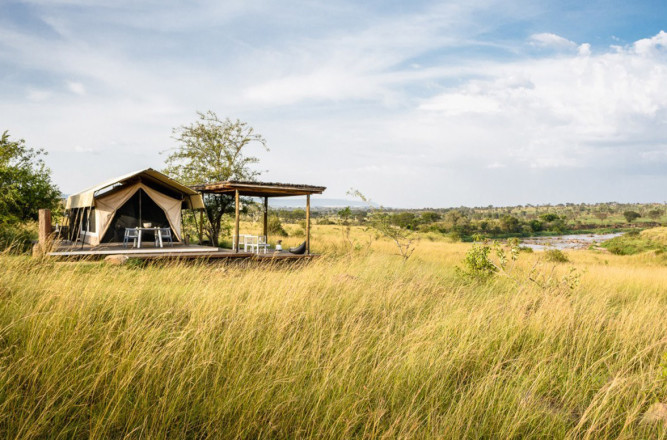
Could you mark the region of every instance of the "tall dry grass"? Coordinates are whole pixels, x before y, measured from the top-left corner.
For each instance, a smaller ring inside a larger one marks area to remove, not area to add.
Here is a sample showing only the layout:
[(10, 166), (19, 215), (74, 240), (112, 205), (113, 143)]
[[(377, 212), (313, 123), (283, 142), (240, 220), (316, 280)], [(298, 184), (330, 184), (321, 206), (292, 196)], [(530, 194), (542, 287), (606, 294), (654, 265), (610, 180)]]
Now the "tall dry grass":
[(661, 359), (667, 349), (667, 267), (637, 258), (582, 252), (569, 252), (570, 264), (542, 268), (555, 278), (567, 273), (571, 264), (583, 273), (581, 285), (572, 291), (567, 288), (543, 289), (526, 280), (540, 254), (522, 255), (513, 280), (500, 277), (483, 284), (465, 282), (454, 271), (469, 245), (422, 240), (413, 258), (404, 264), (388, 242), (376, 241), (370, 251), (347, 251), (333, 227), (317, 227), (313, 242), (328, 255), (307, 265), (176, 264), (115, 267), (96, 262), (62, 263), (11, 256), (0, 256), (0, 435), (4, 438), (642, 438), (667, 438), (666, 424), (641, 422), (647, 410), (654, 402), (667, 402), (667, 379)]

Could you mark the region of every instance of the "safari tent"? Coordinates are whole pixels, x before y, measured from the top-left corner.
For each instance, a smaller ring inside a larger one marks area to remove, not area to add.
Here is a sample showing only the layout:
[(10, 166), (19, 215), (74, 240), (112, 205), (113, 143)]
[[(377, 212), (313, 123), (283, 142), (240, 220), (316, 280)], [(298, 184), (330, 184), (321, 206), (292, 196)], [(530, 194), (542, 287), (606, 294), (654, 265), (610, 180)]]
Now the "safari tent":
[(148, 223), (155, 227), (170, 228), (175, 241), (182, 241), (182, 209), (204, 209), (202, 195), (192, 189), (155, 170), (149, 168), (115, 178), (68, 197), (66, 205), (70, 228), (70, 240), (80, 240), (87, 244), (95, 246), (103, 243), (122, 242), (126, 228), (140, 227)]

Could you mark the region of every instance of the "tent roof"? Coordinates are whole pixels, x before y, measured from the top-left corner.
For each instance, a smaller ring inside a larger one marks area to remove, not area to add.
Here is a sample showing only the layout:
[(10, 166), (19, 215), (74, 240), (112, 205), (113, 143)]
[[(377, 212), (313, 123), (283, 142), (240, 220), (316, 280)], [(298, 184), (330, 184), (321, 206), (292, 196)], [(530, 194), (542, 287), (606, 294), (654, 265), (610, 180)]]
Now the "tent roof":
[(298, 184), (263, 182), (241, 181), (223, 181), (207, 184), (194, 185), (192, 188), (203, 193), (234, 193), (238, 190), (240, 195), (246, 196), (265, 197), (276, 197), (297, 196), (315, 194), (321, 194), (327, 187)]
[(196, 191), (182, 184), (162, 173), (151, 168), (146, 168), (118, 177), (109, 180), (87, 189), (79, 193), (69, 196), (67, 200), (66, 209), (89, 207), (94, 206), (94, 202), (95, 198), (104, 194), (99, 194), (99, 192), (106, 189), (110, 189), (115, 186), (123, 184), (138, 177), (141, 178), (147, 178), (184, 195), (186, 199), (190, 202), (190, 206), (194, 209), (200, 209), (204, 207), (201, 195)]

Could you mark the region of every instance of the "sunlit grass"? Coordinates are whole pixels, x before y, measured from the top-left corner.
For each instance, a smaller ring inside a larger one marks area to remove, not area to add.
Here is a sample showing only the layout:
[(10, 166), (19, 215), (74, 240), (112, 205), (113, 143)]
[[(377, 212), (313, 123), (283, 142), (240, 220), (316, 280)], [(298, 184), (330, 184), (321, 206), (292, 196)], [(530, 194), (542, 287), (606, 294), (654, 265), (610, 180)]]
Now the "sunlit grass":
[[(667, 381), (661, 359), (667, 348), (667, 265), (656, 255), (617, 256), (593, 251), (568, 251), (569, 264), (544, 264), (541, 253), (522, 254), (511, 278), (499, 277), (483, 285), (462, 280), (454, 272), (470, 245), (423, 238), (412, 258), (404, 264), (391, 243), (375, 239), (370, 250), (348, 250), (336, 226), (314, 227), (313, 247), (325, 256), (306, 265), (184, 264), (115, 267), (96, 262), (62, 263), (9, 256), (0, 256), (0, 433), (3, 438), (219, 438), (349, 438), (353, 437), (420, 438), (667, 438), (664, 423), (642, 423), (642, 416), (653, 402), (667, 402)], [(556, 280), (574, 267), (582, 274), (577, 288), (542, 289), (527, 279), (533, 267)], [(365, 233), (355, 229), (354, 239), (364, 244)]]

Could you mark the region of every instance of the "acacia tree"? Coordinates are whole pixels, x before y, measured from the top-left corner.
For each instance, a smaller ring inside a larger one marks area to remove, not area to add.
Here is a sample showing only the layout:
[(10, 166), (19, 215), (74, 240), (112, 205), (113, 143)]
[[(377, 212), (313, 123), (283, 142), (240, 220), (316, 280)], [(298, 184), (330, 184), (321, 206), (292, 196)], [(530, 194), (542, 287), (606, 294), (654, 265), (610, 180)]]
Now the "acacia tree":
[(624, 212), (623, 215), (629, 224), (630, 223), (631, 223), (635, 220), (641, 217), (641, 216), (642, 215), (635, 211), (630, 210)]
[[(172, 137), (178, 144), (174, 150), (170, 151), (166, 160), (165, 173), (188, 185), (234, 180), (251, 181), (262, 173), (257, 170), (250, 167), (259, 162), (259, 158), (245, 154), (249, 145), (256, 143), (268, 151), (265, 139), (246, 123), (237, 119), (233, 121), (228, 118), (220, 119), (214, 111), (197, 112), (198, 119), (193, 123), (172, 129)], [(217, 194), (204, 194), (204, 201), (209, 222), (204, 227), (213, 245), (218, 246), (224, 214), (232, 212), (234, 200), (232, 196)]]
[(6, 130), (0, 137), (0, 189), (0, 222), (8, 223), (38, 219), (38, 209), (46, 209), (57, 210), (60, 206), (61, 191), (51, 182), (51, 172), (42, 159), (47, 153), (41, 149), (35, 149), (27, 147), (23, 139), (11, 140)]

